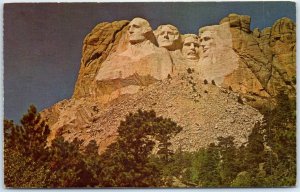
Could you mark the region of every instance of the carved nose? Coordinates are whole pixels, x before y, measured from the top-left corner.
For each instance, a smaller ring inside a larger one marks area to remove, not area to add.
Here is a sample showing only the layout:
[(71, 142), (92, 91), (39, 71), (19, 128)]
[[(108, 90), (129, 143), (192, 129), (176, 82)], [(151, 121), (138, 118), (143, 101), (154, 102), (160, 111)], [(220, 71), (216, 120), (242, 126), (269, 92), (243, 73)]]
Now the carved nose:
[(206, 44), (204, 40), (203, 42), (200, 43), (200, 46), (204, 47), (207, 46), (207, 42)]
[(131, 28), (128, 30), (129, 34), (133, 34), (134, 32)]
[(133, 31), (132, 27), (129, 27), (128, 31), (131, 35), (133, 32)]

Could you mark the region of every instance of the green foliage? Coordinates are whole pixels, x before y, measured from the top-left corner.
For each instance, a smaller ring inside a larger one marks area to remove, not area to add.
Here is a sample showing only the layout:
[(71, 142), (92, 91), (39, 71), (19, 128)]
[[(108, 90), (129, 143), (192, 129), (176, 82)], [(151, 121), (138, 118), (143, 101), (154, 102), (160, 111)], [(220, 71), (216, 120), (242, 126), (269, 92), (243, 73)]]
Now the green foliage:
[(231, 187), (250, 187), (252, 186), (253, 188), (251, 176), (248, 172), (244, 171), (242, 172), (240, 172), (237, 176), (232, 182)]
[(29, 107), (27, 115), (26, 113), (21, 120), (21, 125), (15, 125), (12, 121), (4, 120), (4, 180), (6, 187), (40, 187), (44, 186), (45, 175), (47, 175), (47, 170), (43, 162), (48, 155), (46, 146), (47, 142), (46, 139), (50, 131), (48, 127), (37, 112), (36, 108), (33, 105)]
[(204, 151), (202, 152), (201, 157), (200, 165), (198, 173), (199, 173), (198, 178), (199, 176), (199, 185), (205, 187), (211, 187), (220, 186), (221, 181), (221, 177), (219, 172), (219, 168), (220, 156), (218, 147), (214, 144), (210, 144), (208, 148)]
[(277, 97), (278, 105), (275, 109), (266, 114), (265, 115), (267, 123), (268, 121), (268, 125), (266, 128), (268, 132), (267, 137), (267, 145), (271, 147), (274, 152), (279, 155), (279, 158), (286, 160), (296, 157), (296, 114), (294, 113), (295, 109), (295, 100), (290, 101), (288, 97), (284, 92), (280, 92), (280, 93)]
[(221, 182), (221, 186), (230, 186), (232, 180), (235, 178), (239, 171), (239, 168), (237, 162), (236, 163), (237, 157), (237, 152), (236, 148), (234, 144), (234, 137), (230, 136), (225, 138), (223, 137), (219, 137), (218, 139), (218, 143), (217, 147), (219, 148), (220, 156), (220, 165), (219, 169), (220, 169)]
[[(277, 187), (280, 186), (294, 186), (296, 181), (296, 127), (295, 100), (288, 97), (284, 92), (280, 92), (277, 97), (277, 105), (274, 109), (267, 111), (263, 111), (265, 119), (263, 124), (256, 124), (248, 138), (248, 144), (239, 148), (239, 152), (240, 156), (238, 164), (240, 165), (241, 170), (247, 171), (251, 178), (250, 182), (251, 186)], [(234, 186), (236, 186), (240, 183), (240, 186), (245, 186), (240, 181), (235, 183)]]
[(21, 121), (21, 126), (17, 125), (14, 125), (13, 121), (5, 120), (4, 121), (5, 146), (7, 149), (16, 150), (25, 155), (31, 156), (35, 160), (43, 155), (44, 149), (46, 147), (47, 141), (46, 139), (50, 132), (49, 128), (46, 124), (41, 118), (36, 109), (35, 106), (31, 105), (28, 110), (28, 113), (24, 115)]
[[(269, 179), (270, 183), (266, 183), (266, 185), (270, 185), (287, 186), (295, 185), (296, 181), (296, 116), (295, 109), (296, 103), (295, 99), (290, 99), (282, 90), (277, 97), (277, 107), (265, 114), (265, 118), (267, 123), (265, 127), (266, 135), (266, 145), (270, 147), (271, 150), (269, 152), (271, 158), (266, 162), (268, 166), (270, 174)], [(279, 182), (274, 184), (273, 181), (277, 181)]]
[(72, 142), (66, 142), (62, 136), (55, 138), (52, 142), (51, 147), (49, 151), (49, 158), (48, 160), (51, 172), (51, 174), (48, 180), (50, 187), (80, 187), (85, 186), (80, 183), (80, 175), (83, 174), (85, 166), (82, 157), (81, 153), (79, 151), (79, 147), (82, 141), (76, 139)]
[(176, 187), (177, 186), (172, 184), (174, 184), (174, 179), (176, 178), (181, 180), (181, 182), (189, 182), (189, 178), (186, 178), (188, 174), (187, 173), (191, 163), (192, 154), (188, 152), (180, 151), (182, 150), (177, 150), (176, 152), (171, 155), (168, 161), (166, 161), (158, 156), (156, 155), (152, 155), (150, 161), (155, 164), (158, 169), (160, 170), (161, 178), (162, 176), (162, 186), (166, 187), (170, 187), (172, 186)]
[(101, 186), (99, 177), (97, 176), (99, 176), (102, 169), (101, 164), (101, 159), (98, 153), (98, 148), (99, 148), (95, 140), (91, 140), (87, 146), (85, 148), (83, 155), (84, 156), (83, 159), (86, 169), (86, 174), (84, 177), (85, 181), (83, 181), (83, 184), (90, 187)]
[(47, 171), (46, 166), (42, 165), (38, 162), (34, 162), (32, 159), (25, 156), (19, 152), (14, 150), (5, 149), (4, 152), (4, 182), (6, 187), (31, 188), (29, 187), (44, 187), (45, 185), (45, 181), (47, 178)]
[(102, 156), (104, 167), (101, 174), (104, 186), (133, 187), (139, 187), (160, 186), (162, 181), (159, 171), (155, 164), (150, 161), (150, 155), (155, 145), (155, 141), (158, 141), (158, 153), (163, 159), (167, 161), (169, 156), (172, 152), (169, 148), (170, 144), (169, 139), (180, 131), (181, 127), (177, 126), (175, 122), (161, 117), (156, 117), (155, 111), (143, 111), (139, 110), (138, 112), (133, 114), (131, 113), (127, 116), (125, 121), (121, 121), (120, 125), (118, 129), (119, 136), (116, 142), (109, 146), (105, 153)]
[(260, 124), (260, 123), (256, 123), (251, 133), (248, 137), (248, 145), (246, 146), (246, 150), (245, 152), (246, 156), (245, 158), (247, 165), (251, 165), (249, 166), (251, 167), (248, 166), (248, 170), (253, 170), (257, 169), (259, 164), (263, 162), (264, 162), (264, 158), (266, 154), (264, 144), (264, 130), (262, 130), (263, 125)]
[[(91, 150), (97, 150), (94, 143), (87, 146), (86, 153), (92, 154), (87, 157), (80, 152), (79, 148), (81, 141), (75, 140), (72, 142), (67, 142), (61, 137), (55, 138), (50, 147), (47, 147), (47, 136), (49, 135), (50, 131), (46, 124), (41, 118), (34, 106), (30, 106), (27, 114), (25, 114), (21, 120), (21, 125), (15, 125), (12, 121), (4, 120), (4, 180), (6, 187), (24, 188), (61, 187), (78, 187), (91, 186), (95, 185), (95, 180), (96, 176), (91, 170), (91, 161), (96, 162), (95, 152), (92, 153)], [(97, 154), (98, 160), (100, 156)]]

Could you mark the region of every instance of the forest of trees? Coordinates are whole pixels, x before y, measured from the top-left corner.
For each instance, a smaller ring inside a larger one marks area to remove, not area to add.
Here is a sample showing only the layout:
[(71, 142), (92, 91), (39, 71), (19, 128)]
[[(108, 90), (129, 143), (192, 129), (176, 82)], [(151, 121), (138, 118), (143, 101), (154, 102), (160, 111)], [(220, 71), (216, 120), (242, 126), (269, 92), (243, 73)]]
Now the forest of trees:
[[(62, 137), (57, 137), (52, 141), (51, 145), (47, 145), (47, 137), (50, 132), (48, 125), (42, 120), (35, 107), (31, 106), (21, 120), (20, 126), (9, 120), (4, 120), (4, 182), (6, 187), (21, 188), (52, 188), (81, 187), (208, 187), (265, 187), (294, 186), (296, 182), (296, 118), (295, 101), (288, 98), (286, 94), (280, 93), (277, 99), (278, 104), (274, 109), (264, 112), (264, 122), (256, 124), (248, 138), (248, 142), (237, 147), (234, 142), (234, 137), (219, 137), (217, 142), (195, 152), (178, 151), (172, 151), (170, 140), (183, 129), (170, 119), (156, 116), (155, 111), (144, 111), (140, 110), (135, 113), (127, 115), (125, 121), (120, 122), (118, 129), (119, 138), (104, 152), (99, 156), (97, 143), (93, 140), (84, 148), (82, 140), (75, 139), (71, 142), (67, 141)], [(157, 148), (157, 153), (152, 154), (153, 148)]]

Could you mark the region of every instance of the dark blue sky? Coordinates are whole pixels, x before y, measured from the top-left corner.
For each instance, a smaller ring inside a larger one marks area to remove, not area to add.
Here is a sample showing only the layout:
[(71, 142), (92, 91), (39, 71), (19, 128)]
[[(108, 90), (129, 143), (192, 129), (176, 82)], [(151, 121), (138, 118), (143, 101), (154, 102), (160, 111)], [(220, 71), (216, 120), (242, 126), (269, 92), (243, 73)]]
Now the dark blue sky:
[(169, 23), (177, 26), (181, 33), (197, 33), (198, 29), (203, 26), (217, 24), (219, 21), (230, 13), (236, 13), (251, 16), (251, 29), (257, 27), (261, 29), (272, 25), (277, 19), (284, 17), (289, 17), (296, 22), (296, 15), (295, 4), (291, 2), (236, 2), (232, 3), (224, 2), (207, 2), (180, 3), (175, 3), (80, 3), (48, 4), (42, 3), (20, 4), (5, 4), (4, 9), (4, 118), (12, 119), (18, 122), (22, 115), (26, 112), (29, 105), (34, 104), (41, 110), (52, 105), (57, 102), (71, 97), (78, 74), (80, 63), (82, 46), (82, 42), (84, 38), (96, 24), (107, 21), (108, 22), (125, 19), (130, 20), (135, 17), (142, 17), (148, 20), (154, 30), (158, 25)]

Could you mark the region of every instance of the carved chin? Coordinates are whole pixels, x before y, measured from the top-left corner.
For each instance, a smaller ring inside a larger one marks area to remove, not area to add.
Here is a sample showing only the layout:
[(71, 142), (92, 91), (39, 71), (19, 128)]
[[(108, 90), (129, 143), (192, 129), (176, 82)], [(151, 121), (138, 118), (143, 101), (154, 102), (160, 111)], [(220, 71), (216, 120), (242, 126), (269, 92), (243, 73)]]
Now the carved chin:
[(198, 56), (194, 55), (190, 55), (186, 56), (187, 59), (192, 60), (198, 60), (200, 58)]
[(198, 60), (199, 58), (198, 54), (197, 54), (193, 52), (189, 52), (191, 53), (187, 53), (185, 56), (185, 58), (189, 59), (190, 60)]
[(142, 42), (146, 40), (144, 36), (129, 36), (129, 42), (132, 44), (134, 44)]
[(158, 42), (160, 47), (164, 47), (167, 48), (172, 46), (173, 44), (173, 42), (171, 41), (161, 41), (159, 42)]

